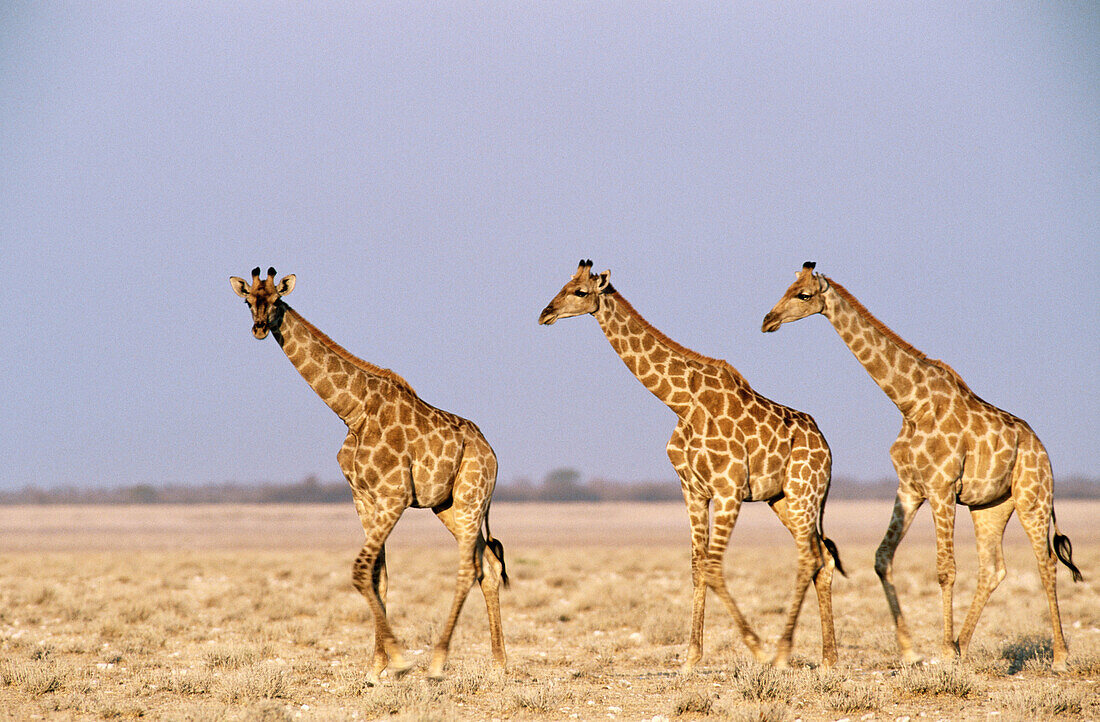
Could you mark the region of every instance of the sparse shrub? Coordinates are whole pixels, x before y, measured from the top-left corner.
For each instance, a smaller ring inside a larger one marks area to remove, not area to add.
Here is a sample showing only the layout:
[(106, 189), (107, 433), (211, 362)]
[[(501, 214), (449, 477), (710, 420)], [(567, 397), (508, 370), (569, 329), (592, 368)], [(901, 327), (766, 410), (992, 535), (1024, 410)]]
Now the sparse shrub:
[(150, 618), (154, 612), (154, 609), (146, 604), (139, 602), (126, 604), (119, 613), (119, 618), (126, 624), (131, 625), (143, 622)]
[(791, 718), (787, 706), (783, 704), (773, 703), (764, 703), (753, 705), (741, 705), (722, 712), (723, 718), (733, 722), (785, 722)]
[(858, 713), (879, 709), (882, 705), (882, 697), (880, 692), (872, 685), (865, 683), (851, 683), (838, 691), (828, 693), (825, 697), (823, 704), (826, 708), (844, 713)]
[(282, 704), (272, 701), (267, 701), (260, 703), (249, 709), (247, 719), (251, 722), (289, 722), (294, 719), (294, 715)]
[[(449, 705), (442, 704), (443, 695), (439, 686), (422, 680), (410, 679), (410, 680), (383, 684), (379, 687), (364, 687), (367, 692), (360, 698), (359, 708), (368, 719), (397, 715), (409, 716), (415, 719), (447, 719), (442, 710), (449, 709)], [(448, 713), (453, 717), (453, 712)]]
[(1069, 660), (1069, 669), (1072, 674), (1087, 677), (1093, 677), (1100, 676), (1100, 654), (1093, 652), (1086, 652), (1079, 654), (1072, 654)]
[(284, 697), (288, 684), (286, 673), (274, 665), (268, 664), (261, 664), (249, 668), (241, 669), (225, 676), (220, 681), (219, 687), (220, 697), (227, 702), (261, 699), (272, 699)]
[(681, 645), (686, 644), (688, 631), (689, 617), (685, 614), (680, 613), (673, 607), (666, 605), (658, 608), (647, 610), (642, 627), (642, 631), (646, 639), (657, 645)]
[(172, 693), (188, 696), (207, 694), (212, 688), (214, 679), (210, 674), (191, 670), (182, 670), (163, 673), (153, 678), (153, 683), (159, 688)]
[(903, 690), (914, 695), (952, 696), (960, 698), (966, 698), (978, 692), (980, 686), (975, 676), (965, 667), (959, 664), (953, 664), (929, 668), (923, 667), (908, 668), (899, 673), (897, 678)]
[(797, 685), (791, 671), (756, 665), (746, 665), (737, 669), (735, 678), (740, 692), (745, 699), (762, 702), (770, 702), (779, 701), (788, 704), (797, 690)]
[(258, 662), (270, 653), (269, 648), (265, 646), (259, 649), (255, 648), (238, 646), (222, 646), (209, 651), (204, 655), (204, 660), (211, 669), (235, 669)]
[(36, 697), (60, 690), (63, 686), (64, 674), (54, 662), (35, 663), (24, 663), (2, 662), (0, 666), (0, 682), (5, 686), (15, 687), (31, 697)]
[(1020, 688), (1004, 691), (993, 697), (1005, 711), (1017, 713), (1024, 718), (1033, 718), (1038, 715), (1046, 716), (1064, 714), (1081, 715), (1084, 705), (1084, 694), (1077, 690), (1044, 685), (1037, 688)]
[(561, 694), (554, 683), (541, 684), (513, 692), (512, 697), (512, 703), (517, 710), (546, 713), (554, 711), (560, 702)]
[(707, 691), (699, 689), (692, 689), (683, 691), (674, 703), (672, 711), (672, 716), (703, 716), (710, 715), (714, 710), (714, 701)]

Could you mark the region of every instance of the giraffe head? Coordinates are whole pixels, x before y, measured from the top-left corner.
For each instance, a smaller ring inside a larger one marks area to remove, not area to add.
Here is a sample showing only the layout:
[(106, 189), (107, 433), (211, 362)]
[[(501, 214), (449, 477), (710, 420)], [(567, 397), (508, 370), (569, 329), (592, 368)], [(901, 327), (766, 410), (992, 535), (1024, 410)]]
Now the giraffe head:
[(271, 328), (277, 328), (282, 315), (282, 307), (277, 303), (281, 297), (291, 293), (295, 284), (295, 276), (291, 273), (276, 283), (275, 278), (275, 268), (269, 268), (267, 278), (260, 279), (260, 267), (252, 269), (252, 284), (239, 277), (232, 276), (230, 280), (233, 290), (245, 300), (251, 311), (254, 322), (252, 332), (256, 339), (265, 339)]
[(765, 317), (762, 326), (762, 332), (774, 332), (784, 323), (795, 321), (824, 310), (825, 304), (823, 293), (828, 287), (828, 282), (822, 277), (814, 273), (815, 262), (806, 262), (797, 274), (796, 280), (787, 290), (779, 301)]
[(557, 319), (594, 313), (599, 309), (601, 295), (614, 292), (609, 280), (610, 270), (597, 275), (591, 273), (592, 260), (581, 260), (573, 276), (542, 311), (539, 318), (539, 324), (552, 325)]

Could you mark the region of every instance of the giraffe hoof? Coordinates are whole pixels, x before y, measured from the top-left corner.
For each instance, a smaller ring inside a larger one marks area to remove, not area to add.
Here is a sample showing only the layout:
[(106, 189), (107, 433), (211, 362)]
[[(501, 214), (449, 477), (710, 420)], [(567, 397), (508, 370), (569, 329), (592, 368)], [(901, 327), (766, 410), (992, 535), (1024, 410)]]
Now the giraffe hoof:
[(907, 650), (901, 654), (903, 664), (910, 666), (914, 666), (922, 664), (924, 660), (922, 656), (911, 650)]
[(406, 661), (402, 656), (392, 657), (388, 670), (394, 679), (399, 679), (412, 669), (413, 663)]
[(1064, 673), (1068, 672), (1068, 667), (1065, 659), (1061, 660), (1055, 660), (1052, 664), (1052, 672), (1057, 673)]

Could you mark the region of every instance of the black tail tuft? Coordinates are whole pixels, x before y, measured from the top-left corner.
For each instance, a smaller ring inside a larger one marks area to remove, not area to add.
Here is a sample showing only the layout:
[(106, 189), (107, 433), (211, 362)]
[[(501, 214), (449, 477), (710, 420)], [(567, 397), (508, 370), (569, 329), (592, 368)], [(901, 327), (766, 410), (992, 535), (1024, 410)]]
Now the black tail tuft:
[(1068, 537), (1059, 533), (1056, 531), (1054, 535), (1054, 550), (1057, 557), (1071, 572), (1072, 577), (1075, 582), (1083, 581), (1083, 576), (1072, 560), (1072, 545)]
[(836, 545), (832, 540), (822, 537), (822, 541), (825, 547), (833, 559), (837, 570), (842, 576), (847, 577), (846, 573), (842, 565)]
[(510, 587), (510, 581), (506, 571), (506, 566), (505, 562), (503, 545), (498, 539), (489, 538), (486, 542), (487, 547), (499, 561), (501, 565), (501, 579), (505, 588)]

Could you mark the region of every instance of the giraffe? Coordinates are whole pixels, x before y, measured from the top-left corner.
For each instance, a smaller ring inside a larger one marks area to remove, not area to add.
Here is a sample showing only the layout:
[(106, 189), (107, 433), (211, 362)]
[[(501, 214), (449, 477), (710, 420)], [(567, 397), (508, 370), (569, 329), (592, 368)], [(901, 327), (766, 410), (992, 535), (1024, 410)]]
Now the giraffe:
[(458, 616), (475, 578), (479, 583), (487, 606), (493, 659), (502, 669), (506, 661), (499, 604), (499, 584), (508, 585), (502, 544), (489, 533), (488, 513), (497, 473), (496, 455), (474, 422), (426, 404), (398, 374), (357, 358), (322, 333), (282, 300), (295, 286), (295, 275), (287, 275), (276, 283), (274, 267), (262, 281), (259, 268), (253, 269), (251, 284), (238, 277), (230, 278), (234, 292), (244, 298), (252, 313), (254, 338), (264, 339), (270, 332), (304, 379), (349, 428), (337, 460), (351, 487), (354, 501), (366, 538), (353, 567), (353, 584), (369, 604), (375, 624), (375, 653), (368, 682), (376, 686), (387, 666), (396, 677), (410, 669), (387, 620), (385, 604), (388, 581), (384, 543), (405, 508), (430, 508), (454, 536), (459, 547), (459, 567), (452, 606), (429, 665), (429, 677), (441, 678)]
[[(1053, 477), (1047, 453), (1028, 423), (980, 399), (951, 367), (942, 361), (931, 359), (900, 338), (863, 307), (841, 284), (813, 272), (816, 264), (808, 261), (774, 308), (764, 318), (761, 331), (774, 332), (783, 324), (821, 312), (833, 325), (847, 346), (903, 414), (902, 430), (889, 452), (900, 482), (889, 526), (875, 556), (875, 570), (881, 580), (895, 624), (899, 651), (905, 663), (919, 663), (898, 600), (892, 576), (893, 554), (925, 499), (933, 514), (937, 547), (937, 575), (943, 602), (942, 654), (947, 658), (964, 657), (987, 599), (1006, 575), (1001, 538), (1009, 518), (1015, 509), (1032, 546), (1047, 598), (1053, 633), (1053, 670), (1066, 671), (1067, 647), (1062, 633), (1055, 583), (1056, 567), (1048, 536), (1051, 522), (1054, 527), (1054, 554), (1070, 569), (1075, 582), (1082, 576), (1072, 561), (1072, 544), (1058, 530), (1053, 509)], [(958, 637), (954, 639), (952, 594), (956, 572), (953, 540), (956, 504), (970, 507), (980, 563), (977, 590)]]
[[(772, 664), (781, 668), (787, 666), (797, 619), (808, 585), (813, 581), (820, 608), (823, 668), (833, 667), (837, 657), (831, 598), (831, 582), (834, 567), (843, 574), (835, 546), (822, 532), (824, 506), (830, 482), (831, 456), (827, 442), (809, 415), (774, 402), (756, 393), (728, 362), (706, 357), (678, 344), (650, 325), (610, 284), (610, 272), (591, 274), (592, 261), (586, 260), (540, 314), (539, 324), (549, 325), (561, 318), (592, 314), (629, 370), (680, 419), (666, 449), (679, 477), (691, 525), (693, 595), (689, 647), (681, 671), (690, 674), (702, 656), (705, 600), (708, 588), (714, 591), (730, 612), (745, 644), (757, 661), (765, 662), (760, 640), (741, 613), (724, 579), (723, 557), (743, 501), (766, 501), (794, 537), (798, 552), (797, 576)], [(713, 531), (709, 525), (713, 504)]]

